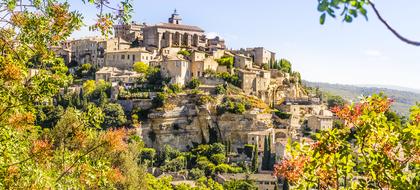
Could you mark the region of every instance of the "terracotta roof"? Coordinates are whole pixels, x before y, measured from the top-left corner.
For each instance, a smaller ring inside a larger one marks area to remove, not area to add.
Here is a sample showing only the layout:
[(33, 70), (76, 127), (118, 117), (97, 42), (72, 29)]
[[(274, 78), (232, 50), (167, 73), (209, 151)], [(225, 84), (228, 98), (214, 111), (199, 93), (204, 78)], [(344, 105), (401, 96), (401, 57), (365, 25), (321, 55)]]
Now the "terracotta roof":
[(164, 23), (160, 23), (154, 26), (150, 26), (153, 27), (162, 28), (178, 30), (194, 31), (199, 32), (204, 32), (204, 30), (196, 26), (186, 25), (178, 24)]

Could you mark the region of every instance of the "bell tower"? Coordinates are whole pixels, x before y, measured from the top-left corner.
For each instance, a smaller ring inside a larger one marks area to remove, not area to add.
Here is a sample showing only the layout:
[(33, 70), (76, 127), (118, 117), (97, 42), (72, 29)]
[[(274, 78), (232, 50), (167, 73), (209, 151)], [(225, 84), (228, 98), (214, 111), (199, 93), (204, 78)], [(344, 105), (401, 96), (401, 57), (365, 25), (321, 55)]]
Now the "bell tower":
[(168, 20), (169, 23), (174, 24), (181, 24), (182, 19), (177, 12), (177, 10), (175, 9), (173, 14), (172, 15)]

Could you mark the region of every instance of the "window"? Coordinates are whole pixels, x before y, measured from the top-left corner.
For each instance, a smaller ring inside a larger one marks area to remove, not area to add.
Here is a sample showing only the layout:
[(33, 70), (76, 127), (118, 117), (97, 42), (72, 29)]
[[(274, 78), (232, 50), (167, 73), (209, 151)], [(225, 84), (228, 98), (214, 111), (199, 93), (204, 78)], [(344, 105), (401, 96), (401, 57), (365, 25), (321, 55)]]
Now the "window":
[(135, 59), (135, 55), (133, 53), (132, 58), (133, 62)]
[(130, 55), (127, 55), (127, 59), (129, 60), (130, 59)]
[(125, 59), (125, 55), (121, 55), (121, 59), (124, 60)]

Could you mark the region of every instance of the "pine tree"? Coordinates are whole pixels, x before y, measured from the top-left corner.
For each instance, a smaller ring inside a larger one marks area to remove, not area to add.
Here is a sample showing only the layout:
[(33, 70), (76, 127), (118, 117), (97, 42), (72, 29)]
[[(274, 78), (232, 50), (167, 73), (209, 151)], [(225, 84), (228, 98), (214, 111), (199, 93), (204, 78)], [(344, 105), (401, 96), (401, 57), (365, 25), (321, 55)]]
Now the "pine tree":
[(264, 150), (262, 162), (262, 169), (264, 170), (268, 170), (269, 168), (271, 152), (270, 153), (269, 138), (266, 136), (264, 140)]

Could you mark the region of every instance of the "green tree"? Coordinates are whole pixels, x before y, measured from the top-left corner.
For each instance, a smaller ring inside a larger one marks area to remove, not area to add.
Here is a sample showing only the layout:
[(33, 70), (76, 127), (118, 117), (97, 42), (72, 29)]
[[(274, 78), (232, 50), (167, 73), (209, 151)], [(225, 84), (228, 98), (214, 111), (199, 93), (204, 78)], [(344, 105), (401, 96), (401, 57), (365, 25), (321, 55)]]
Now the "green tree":
[(230, 180), (232, 181), (227, 181), (223, 186), (225, 190), (256, 190), (258, 189), (255, 185), (253, 181), (247, 180)]
[(104, 119), (104, 123), (102, 125), (104, 129), (112, 128), (116, 128), (121, 127), (127, 123), (127, 120), (123, 109), (121, 105), (120, 104), (110, 103), (111, 104), (106, 104), (103, 108), (104, 115), (105, 115)]
[(258, 144), (257, 144), (255, 145), (254, 146), (253, 154), (252, 163), (252, 172), (258, 172), (259, 167), (258, 158)]
[(281, 59), (279, 62), (280, 70), (286, 73), (292, 73), (292, 67), (290, 61), (289, 61), (285, 59)]
[(149, 70), (149, 65), (143, 62), (137, 62), (133, 64), (133, 70), (139, 73), (141, 73), (147, 75)]
[(201, 83), (197, 78), (193, 78), (187, 85), (188, 88), (191, 89), (197, 89), (201, 84)]

